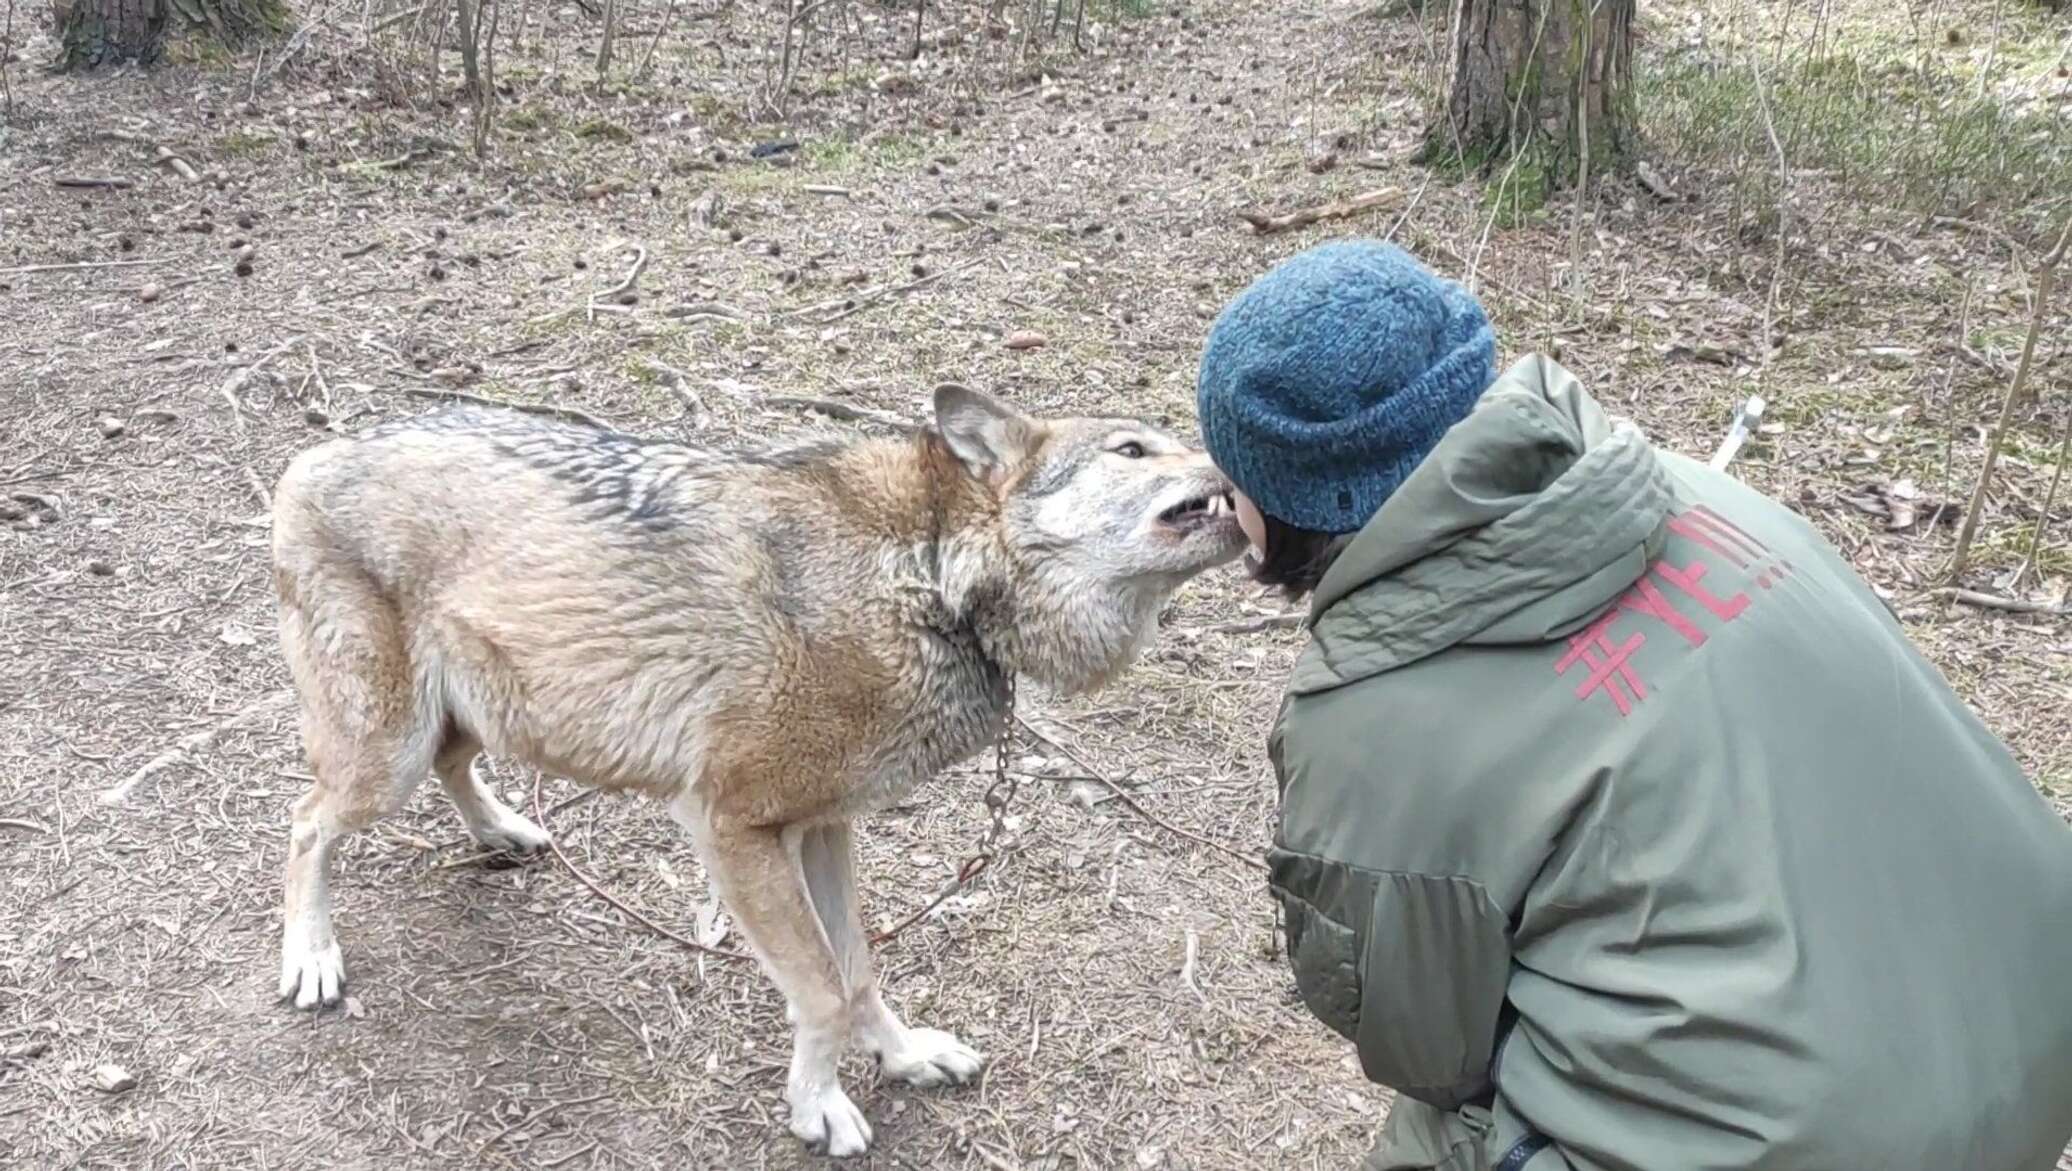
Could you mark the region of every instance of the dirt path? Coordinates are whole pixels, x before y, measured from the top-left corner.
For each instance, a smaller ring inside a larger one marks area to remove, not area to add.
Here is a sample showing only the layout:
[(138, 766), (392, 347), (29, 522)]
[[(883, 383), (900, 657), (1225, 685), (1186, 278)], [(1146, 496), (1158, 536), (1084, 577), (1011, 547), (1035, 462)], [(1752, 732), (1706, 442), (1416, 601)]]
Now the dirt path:
[[(0, 266), (120, 259), (138, 266), (0, 277), (0, 501), (13, 498), (0, 544), (0, 1052), (46, 1047), (0, 1066), (0, 1148), (16, 1166), (805, 1166), (781, 1118), (785, 1028), (779, 999), (753, 972), (695, 960), (629, 923), (552, 865), (484, 867), (434, 793), (341, 854), (339, 924), (354, 985), (346, 1011), (311, 1019), (271, 1002), (285, 817), (305, 771), (291, 721), (268, 709), (105, 809), (92, 796), (184, 737), (254, 708), (286, 682), (272, 636), (263, 493), (291, 455), (327, 432), (422, 409), (442, 391), (573, 406), (630, 427), (725, 443), (822, 426), (772, 396), (808, 396), (904, 414), (944, 378), (989, 387), (1043, 411), (1138, 412), (1189, 426), (1194, 352), (1215, 308), (1272, 260), (1326, 233), (1256, 239), (1232, 214), (1398, 185), (1403, 197), (1352, 228), (1401, 236), (1458, 272), (1483, 231), (1474, 192), (1352, 165), (1370, 150), (1398, 159), (1416, 131), (1415, 97), (1392, 69), (1331, 63), (1357, 42), (1361, 61), (1415, 62), (1419, 33), (1339, 6), (1141, 19), (1001, 92), (956, 98), (958, 75), (910, 94), (896, 67), (815, 65), (821, 90), (786, 129), (754, 122), (747, 21), (694, 23), (650, 84), (589, 91), (573, 10), (553, 15), (540, 50), (510, 59), (500, 169), (478, 171), (452, 150), (461, 115), (388, 106), (340, 58), (314, 57), (248, 100), (244, 68), (23, 84), (29, 127), (0, 144)], [(971, 894), (882, 954), (892, 998), (915, 1020), (957, 1029), (996, 1061), (980, 1090), (927, 1094), (850, 1080), (880, 1139), (872, 1165), (915, 1168), (1344, 1167), (1368, 1145), (1385, 1101), (1295, 1001), (1258, 874), (1132, 816), (1054, 751), (1030, 746), (1013, 850)], [(1273, 795), (1260, 741), (1296, 638), (1197, 629), (1275, 606), (1227, 572), (1183, 592), (1157, 650), (1115, 691), (1079, 702), (1025, 696), (1025, 707), (1165, 819), (1246, 854), (1264, 849)], [(1479, 268), (1513, 348), (1559, 339), (1578, 368), (1673, 443), (1703, 447), (1745, 385), (1730, 371), (1663, 358), (1665, 341), (1705, 323), (1749, 333), (1749, 284), (1719, 281), (1686, 222), (1632, 206), (1611, 209), (1591, 258), (1670, 311), (1574, 327), (1546, 290), (1568, 242), (1554, 229), (1501, 233)], [(1969, 632), (1924, 635), (2043, 774), (2063, 777), (2063, 745), (2014, 716), (2069, 726), (2063, 627), (1975, 620)], [(655, 809), (589, 801), (551, 819), (562, 843), (627, 900), (688, 929), (705, 892), (687, 843)], [(889, 922), (927, 898), (980, 829), (979, 777), (960, 772), (868, 827), (863, 863), (873, 911)], [(1833, 499), (1854, 474), (1781, 435), (1751, 473), (1777, 491)], [(1846, 256), (1808, 279), (1904, 310), (1934, 295), (1906, 272)], [(1895, 552), (1845, 509), (1821, 518), (1887, 584)], [(146, 165), (160, 140), (224, 177), (222, 189)], [(1891, 403), (1876, 385), (1829, 408), (1875, 420)], [(56, 188), (54, 176), (133, 175), (125, 190)], [(2019, 669), (1972, 670), (1983, 646), (2027, 657)], [(646, 257), (631, 305), (611, 296), (638, 248)], [(137, 1078), (116, 1096), (91, 1087), (103, 1062)], [(1882, 329), (1836, 318), (1836, 348)], [(1779, 376), (1824, 386), (1818, 354)], [(748, 157), (755, 144), (795, 138), (773, 163)], [(1040, 331), (1046, 346), (1008, 350), (1012, 331)]]

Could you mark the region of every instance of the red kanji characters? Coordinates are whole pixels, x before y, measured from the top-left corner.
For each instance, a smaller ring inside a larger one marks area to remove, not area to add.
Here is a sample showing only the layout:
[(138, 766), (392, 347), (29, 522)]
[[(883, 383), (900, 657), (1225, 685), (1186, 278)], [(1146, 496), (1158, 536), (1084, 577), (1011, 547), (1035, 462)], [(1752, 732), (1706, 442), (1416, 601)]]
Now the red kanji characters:
[[(1645, 643), (1645, 634), (1636, 631), (1620, 643), (1611, 628), (1624, 614), (1640, 614), (1655, 619), (1677, 634), (1690, 649), (1703, 646), (1709, 637), (1697, 623), (1675, 608), (1653, 578), (1676, 588), (1722, 622), (1733, 621), (1751, 605), (1744, 591), (1720, 597), (1702, 584), (1711, 566), (1698, 557), (1679, 567), (1665, 558), (1657, 561), (1590, 626), (1568, 640), (1568, 650), (1555, 662), (1556, 674), (1564, 676), (1579, 665), (1588, 669), (1574, 691), (1580, 701), (1602, 692), (1623, 718), (1646, 697), (1646, 689), (1629, 660)], [(1669, 531), (1746, 572), (1759, 563), (1771, 562), (1756, 572), (1754, 580), (1766, 590), (1790, 568), (1780, 559), (1772, 562), (1769, 550), (1759, 541), (1702, 504), (1667, 521)]]
[(1622, 644), (1614, 644), (1609, 629), (1623, 611), (1616, 605), (1587, 628), (1569, 639), (1570, 650), (1555, 663), (1556, 674), (1565, 675), (1570, 668), (1580, 663), (1588, 668), (1589, 673), (1576, 687), (1575, 694), (1580, 701), (1600, 691), (1609, 696), (1620, 717), (1630, 714), (1634, 704), (1645, 698), (1645, 687), (1627, 662), (1645, 642), (1645, 635), (1635, 632)]

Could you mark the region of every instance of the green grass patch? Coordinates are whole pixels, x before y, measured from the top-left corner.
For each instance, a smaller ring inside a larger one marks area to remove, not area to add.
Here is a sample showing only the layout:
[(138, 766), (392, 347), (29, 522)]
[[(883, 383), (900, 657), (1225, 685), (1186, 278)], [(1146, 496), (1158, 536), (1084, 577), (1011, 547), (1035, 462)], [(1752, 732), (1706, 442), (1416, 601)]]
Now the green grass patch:
[[(1843, 55), (1814, 60), (1792, 59), (1764, 66), (1773, 125), (1793, 170), (1819, 169), (1866, 202), (1905, 211), (2009, 217), (2029, 231), (2040, 231), (2072, 188), (2072, 137), (2045, 114), (2009, 109), (1949, 72), (1896, 59), (1882, 62)], [(1778, 176), (1753, 72), (1745, 61), (1727, 65), (1686, 52), (1660, 59), (1640, 53), (1636, 62), (1638, 107), (1644, 135), (1655, 149), (1673, 160), (1707, 169), (1732, 168), (1744, 196), (1755, 186), (1755, 205), (1773, 204)]]
[(636, 138), (631, 130), (621, 124), (605, 118), (592, 118), (579, 123), (574, 129), (575, 136), (581, 139), (606, 142), (622, 145), (631, 144)]
[(217, 140), (215, 147), (218, 153), (232, 157), (250, 158), (263, 153), (278, 141), (277, 137), (267, 133), (240, 129), (231, 131)]

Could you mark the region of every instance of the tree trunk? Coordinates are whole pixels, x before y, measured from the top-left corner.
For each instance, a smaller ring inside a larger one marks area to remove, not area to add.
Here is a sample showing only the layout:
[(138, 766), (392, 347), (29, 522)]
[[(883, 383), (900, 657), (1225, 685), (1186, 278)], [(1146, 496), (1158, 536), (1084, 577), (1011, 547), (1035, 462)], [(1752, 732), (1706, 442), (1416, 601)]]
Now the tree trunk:
[(85, 68), (131, 60), (149, 64), (160, 55), (168, 31), (193, 31), (231, 47), (256, 36), (276, 34), (286, 25), (287, 13), (283, 0), (54, 0), (53, 12), (64, 48), (64, 65), (69, 68)]
[(1429, 132), (1422, 161), (1485, 174), (1517, 158), (1520, 178), (1540, 183), (1542, 191), (1623, 168), (1631, 162), (1635, 139), (1631, 60), (1635, 0), (1457, 0), (1454, 16), (1452, 86), (1445, 117)]

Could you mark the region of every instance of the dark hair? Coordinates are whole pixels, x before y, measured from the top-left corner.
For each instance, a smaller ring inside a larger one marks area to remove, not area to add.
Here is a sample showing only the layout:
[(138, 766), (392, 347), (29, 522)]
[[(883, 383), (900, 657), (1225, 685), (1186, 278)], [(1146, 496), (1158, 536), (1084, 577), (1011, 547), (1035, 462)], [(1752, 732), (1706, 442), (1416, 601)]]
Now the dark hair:
[(1294, 526), (1261, 512), (1264, 529), (1264, 553), (1248, 556), (1248, 567), (1254, 579), (1262, 584), (1280, 588), (1290, 600), (1302, 598), (1315, 590), (1337, 557), (1350, 542), (1354, 534), (1334, 534)]

